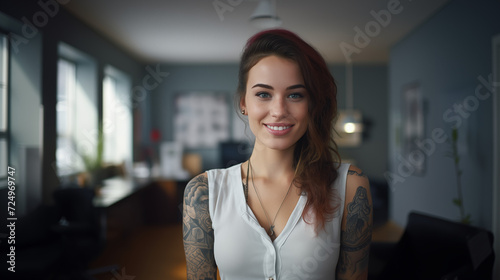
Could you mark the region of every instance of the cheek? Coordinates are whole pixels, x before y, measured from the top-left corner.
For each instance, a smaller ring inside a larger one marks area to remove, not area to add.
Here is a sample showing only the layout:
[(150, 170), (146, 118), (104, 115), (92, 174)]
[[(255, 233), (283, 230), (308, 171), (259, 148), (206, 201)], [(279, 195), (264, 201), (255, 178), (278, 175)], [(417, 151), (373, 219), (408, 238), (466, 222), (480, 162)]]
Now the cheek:
[(266, 115), (266, 110), (265, 106), (262, 105), (264, 104), (260, 104), (254, 100), (249, 100), (251, 101), (247, 101), (246, 106), (248, 113), (248, 117), (252, 119), (257, 119), (261, 118)]
[(298, 107), (295, 113), (296, 119), (302, 121), (306, 122), (306, 124), (309, 118), (309, 115), (308, 108), (307, 104), (305, 104), (299, 107)]

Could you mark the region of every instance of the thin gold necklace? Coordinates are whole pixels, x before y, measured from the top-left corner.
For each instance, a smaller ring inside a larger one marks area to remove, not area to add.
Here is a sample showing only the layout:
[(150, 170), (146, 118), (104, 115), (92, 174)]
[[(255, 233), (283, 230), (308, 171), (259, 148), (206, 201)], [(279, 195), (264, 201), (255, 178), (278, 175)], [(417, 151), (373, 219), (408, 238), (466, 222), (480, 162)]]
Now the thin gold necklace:
[[(256, 186), (254, 182), (254, 172), (253, 167), (251, 164), (250, 159), (248, 160), (251, 171), (251, 178), (253, 186), (258, 198), (260, 204), (270, 225), (270, 227), (267, 233), (271, 238), (274, 238), (275, 234), (274, 230), (275, 226), (275, 221), (281, 208), (289, 193), (292, 185), (293, 183), (293, 178), (292, 180), (286, 194), (283, 199), (274, 218), (272, 223), (262, 203), (259, 192), (257, 190)], [(248, 177), (248, 172), (247, 174), (247, 179)]]

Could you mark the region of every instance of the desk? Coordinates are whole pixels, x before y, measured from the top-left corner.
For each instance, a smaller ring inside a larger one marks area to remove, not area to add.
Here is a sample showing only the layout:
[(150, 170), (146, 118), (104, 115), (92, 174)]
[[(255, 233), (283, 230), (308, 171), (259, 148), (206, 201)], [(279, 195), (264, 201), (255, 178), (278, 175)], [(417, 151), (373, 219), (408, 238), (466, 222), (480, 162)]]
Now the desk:
[(105, 180), (104, 185), (98, 192), (94, 200), (94, 205), (100, 208), (105, 215), (107, 227), (107, 239), (123, 236), (127, 236), (143, 225), (166, 225), (180, 222), (182, 218), (182, 194), (188, 181), (179, 181), (161, 178), (145, 179), (134, 179), (117, 177)]
[(97, 207), (106, 208), (131, 195), (136, 191), (143, 187), (147, 186), (151, 181), (150, 179), (140, 179), (120, 177), (115, 177), (104, 180), (103, 185), (98, 191), (94, 199), (94, 205)]

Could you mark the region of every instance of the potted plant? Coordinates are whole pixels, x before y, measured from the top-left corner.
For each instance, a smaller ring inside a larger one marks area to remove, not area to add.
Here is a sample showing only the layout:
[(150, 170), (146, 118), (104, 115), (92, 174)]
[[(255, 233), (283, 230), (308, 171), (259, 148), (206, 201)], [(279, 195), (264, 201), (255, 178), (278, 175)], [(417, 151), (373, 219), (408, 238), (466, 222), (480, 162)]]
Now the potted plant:
[(96, 149), (94, 153), (82, 153), (81, 156), (85, 169), (85, 180), (84, 184), (85, 186), (98, 189), (102, 184), (104, 177), (103, 153), (104, 147), (104, 140), (103, 133), (100, 128), (97, 141)]
[(457, 198), (453, 199), (453, 204), (459, 208), (460, 216), (460, 221), (465, 224), (471, 224), (471, 218), (470, 214), (466, 214), (464, 208), (462, 189), (461, 178), (462, 174), (462, 170), (460, 168), (460, 156), (458, 152), (458, 144), (457, 146), (459, 136), (457, 127), (453, 127), (452, 130), (451, 144), (452, 148), (451, 152), (447, 154), (453, 159), (455, 170), (455, 174), (457, 182)]

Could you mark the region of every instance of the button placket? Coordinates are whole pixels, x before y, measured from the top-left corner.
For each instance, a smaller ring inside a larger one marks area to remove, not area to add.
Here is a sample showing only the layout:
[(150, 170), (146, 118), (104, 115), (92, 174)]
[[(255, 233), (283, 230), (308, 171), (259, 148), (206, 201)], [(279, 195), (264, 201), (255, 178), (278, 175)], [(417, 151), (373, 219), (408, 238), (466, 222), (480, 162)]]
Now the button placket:
[(262, 239), (265, 244), (266, 244), (267, 250), (265, 258), (266, 259), (265, 272), (266, 277), (265, 280), (272, 280), (276, 279), (276, 269), (277, 253), (275, 248), (271, 241), (267, 235), (263, 236), (262, 235)]

